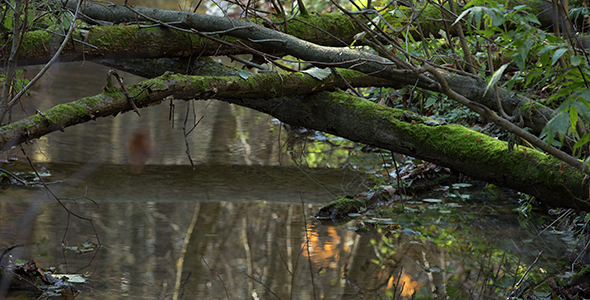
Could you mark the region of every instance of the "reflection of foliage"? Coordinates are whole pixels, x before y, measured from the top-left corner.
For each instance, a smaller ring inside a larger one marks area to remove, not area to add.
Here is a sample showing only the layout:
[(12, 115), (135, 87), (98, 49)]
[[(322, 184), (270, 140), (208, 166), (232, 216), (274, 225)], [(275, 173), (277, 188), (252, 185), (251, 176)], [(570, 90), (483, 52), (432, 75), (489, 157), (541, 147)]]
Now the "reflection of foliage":
[[(436, 285), (439, 290), (427, 290), (427, 284), (413, 297), (427, 299), (435, 293), (437, 297), (463, 298), (480, 293), (492, 298), (505, 297), (516, 288), (515, 284), (521, 279), (540, 251), (544, 251), (543, 258), (537, 262), (525, 276), (531, 282), (542, 283), (546, 276), (546, 270), (553, 269), (555, 265), (546, 265), (544, 259), (555, 260), (566, 249), (564, 245), (558, 250), (560, 243), (556, 234), (546, 234), (536, 239), (537, 232), (529, 229), (537, 228), (536, 221), (547, 221), (528, 219), (527, 228), (520, 228), (515, 212), (510, 215), (507, 209), (495, 208), (482, 209), (475, 206), (471, 207), (441, 209), (429, 202), (429, 208), (421, 206), (416, 209), (396, 210), (389, 210), (389, 217), (396, 222), (380, 229), (382, 239), (371, 241), (379, 257), (374, 262), (382, 266), (399, 264), (400, 259), (407, 259), (411, 254), (407, 252), (408, 244), (425, 248), (423, 255), (412, 258), (434, 280), (431, 284)], [(382, 219), (388, 217), (383, 209), (378, 216)], [(536, 288), (536, 292), (544, 290), (542, 286)], [(436, 276), (441, 276), (440, 282), (436, 281)], [(420, 277), (412, 273), (415, 278)]]
[(356, 152), (351, 151), (356, 147), (354, 143), (345, 139), (324, 133), (316, 132), (306, 132), (306, 135), (292, 134), (286, 137), (287, 149), (291, 154), (293, 159), (297, 165), (313, 168), (337, 168), (347, 166), (350, 157)]

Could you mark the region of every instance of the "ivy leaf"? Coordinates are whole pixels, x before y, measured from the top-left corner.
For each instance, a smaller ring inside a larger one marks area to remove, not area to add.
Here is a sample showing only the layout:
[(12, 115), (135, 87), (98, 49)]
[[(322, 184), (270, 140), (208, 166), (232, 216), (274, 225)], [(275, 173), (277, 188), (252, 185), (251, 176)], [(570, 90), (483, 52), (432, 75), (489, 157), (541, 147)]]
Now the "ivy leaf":
[(578, 96), (587, 101), (590, 102), (590, 89), (586, 89), (584, 90), (577, 95)]
[(494, 73), (484, 92), (484, 97), (485, 95), (489, 89), (489, 88), (493, 86), (498, 82), (506, 68), (507, 68), (508, 64), (504, 64)]
[(580, 65), (581, 61), (580, 57), (576, 55), (570, 58), (570, 62), (572, 66), (576, 67)]
[(584, 99), (582, 99), (573, 103), (572, 103), (571, 107), (575, 108), (577, 113), (581, 116), (587, 121), (590, 121), (590, 111), (588, 106), (588, 102)]
[(302, 72), (306, 73), (315, 78), (319, 80), (322, 80), (329, 76), (331, 74), (331, 70), (329, 68), (325, 68), (321, 69), (316, 67), (310, 69), (301, 71)]
[(577, 109), (573, 106), (571, 106), (569, 110), (570, 120), (570, 122), (572, 130), (573, 131), (575, 132), (575, 128), (577, 124), (578, 120), (578, 113)]
[(557, 50), (556, 50), (552, 58), (552, 64), (550, 65), (554, 65), (563, 55), (567, 50), (566, 48), (561, 48)]
[(500, 26), (503, 22), (504, 24), (504, 18), (496, 13), (497, 12), (501, 12), (494, 9), (487, 8), (485, 11), (492, 20), (492, 25), (496, 26)]
[(239, 70), (238, 73), (239, 76), (244, 79), (247, 80), (249, 76), (248, 72), (244, 70)]
[(579, 141), (574, 144), (573, 148), (574, 150), (580, 148), (582, 146), (586, 145), (590, 140), (590, 133), (588, 133), (584, 135)]
[(547, 143), (552, 144), (555, 137), (556, 133), (559, 133), (562, 138), (567, 132), (571, 125), (569, 117), (569, 113), (560, 113), (549, 121), (546, 125), (541, 134), (541, 136), (547, 136)]
[(457, 18), (453, 23), (452, 25), (454, 25), (462, 19), (471, 12), (472, 8), (470, 8), (465, 10), (457, 17)]

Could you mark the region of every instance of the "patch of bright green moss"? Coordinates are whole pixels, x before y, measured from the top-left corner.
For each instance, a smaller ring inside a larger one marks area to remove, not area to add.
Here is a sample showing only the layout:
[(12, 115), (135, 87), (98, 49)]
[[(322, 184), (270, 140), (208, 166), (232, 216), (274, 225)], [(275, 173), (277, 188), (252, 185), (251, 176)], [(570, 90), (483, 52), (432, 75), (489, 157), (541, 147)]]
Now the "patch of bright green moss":
[(345, 196), (343, 197), (338, 197), (336, 200), (321, 208), (315, 216), (319, 219), (328, 219), (333, 221), (337, 221), (348, 218), (350, 213), (357, 213), (366, 207), (366, 198), (353, 198), (349, 196)]
[(72, 102), (63, 104), (54, 107), (47, 111), (43, 115), (50, 123), (55, 124), (63, 123), (65, 119), (66, 120), (71, 118), (72, 116), (83, 117), (87, 115), (86, 107), (81, 103), (77, 102)]

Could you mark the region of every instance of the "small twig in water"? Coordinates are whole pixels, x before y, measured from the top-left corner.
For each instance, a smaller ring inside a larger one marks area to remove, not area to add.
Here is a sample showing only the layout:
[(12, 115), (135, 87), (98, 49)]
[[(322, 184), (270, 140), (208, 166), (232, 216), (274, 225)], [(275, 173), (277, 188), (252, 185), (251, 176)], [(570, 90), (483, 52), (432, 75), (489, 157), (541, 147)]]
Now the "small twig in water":
[(91, 225), (97, 240), (98, 248), (102, 246), (98, 234), (94, 225), (92, 219), (84, 217), (68, 209), (63, 203), (49, 188), (36, 169), (22, 146), (20, 148), (22, 152), (27, 160), (30, 166), (38, 178), (41, 183), (49, 194), (58, 202), (67, 213), (67, 222), (66, 229), (64, 233), (64, 236), (62, 240), (62, 244), (65, 244), (65, 240), (66, 234), (69, 226), (70, 214), (82, 220), (88, 221)]
[(202, 260), (209, 270), (217, 276), (221, 283), (223, 287), (227, 298), (230, 299), (227, 289), (224, 282), (218, 273), (216, 272), (212, 269), (210, 267), (204, 258), (202, 258)]
[(310, 269), (311, 280), (314, 299), (316, 299), (316, 293), (314, 279), (314, 275), (313, 268), (311, 260), (311, 254), (309, 248), (310, 247), (309, 242), (308, 232), (307, 221), (305, 214), (304, 201), (302, 196), (300, 192), (301, 205), (302, 207), (302, 215), (304, 224), (305, 234), (305, 239), (308, 261)]
[(519, 286), (523, 281), (526, 276), (532, 268), (537, 262), (541, 255), (542, 255), (543, 251), (541, 250), (533, 262), (527, 269), (521, 278), (516, 284), (515, 287)]
[(259, 280), (251, 276), (246, 273), (245, 274), (246, 276), (252, 280), (258, 283), (268, 290), (271, 294), (275, 296), (276, 298), (281, 299), (278, 295), (273, 292), (269, 287)]

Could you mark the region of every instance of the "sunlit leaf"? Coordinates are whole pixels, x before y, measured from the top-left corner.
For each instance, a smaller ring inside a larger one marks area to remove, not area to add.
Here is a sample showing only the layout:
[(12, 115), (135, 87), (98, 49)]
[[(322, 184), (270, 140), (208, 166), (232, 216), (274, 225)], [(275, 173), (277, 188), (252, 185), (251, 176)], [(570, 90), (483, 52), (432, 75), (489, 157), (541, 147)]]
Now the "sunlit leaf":
[(590, 102), (590, 89), (585, 89), (576, 96), (578, 96), (585, 100)]
[(454, 25), (467, 15), (475, 8), (470, 8), (465, 10), (457, 17), (457, 18), (453, 23), (452, 25)]
[(463, 188), (470, 187), (473, 185), (469, 183), (455, 183), (453, 184), (452, 185), (452, 186), (458, 188)]
[(474, 7), (474, 16), (475, 22), (478, 26), (478, 30), (479, 28), (479, 24), (481, 24), (481, 20), (483, 12), (481, 7)]
[(573, 148), (576, 149), (577, 149), (587, 144), (590, 140), (590, 133), (588, 133), (583, 136), (574, 144)]
[[(572, 103), (571, 107), (575, 108), (578, 114), (587, 121), (590, 121), (590, 109), (589, 107), (590, 105), (586, 100), (582, 99), (583, 100), (576, 101)], [(572, 127), (575, 127), (575, 124), (572, 124)]]
[(503, 73), (509, 64), (504, 64), (494, 73), (484, 92), (484, 96), (486, 94), (490, 87), (494, 86), (499, 80), (501, 77)]
[[(541, 23), (538, 19), (535, 14), (527, 13), (525, 17), (527, 21), (528, 21), (535, 24), (540, 25), (541, 25)], [(543, 40), (545, 39), (540, 39)]]
[(440, 199), (426, 198), (422, 200), (423, 202), (432, 203), (440, 203), (443, 201)]
[(61, 280), (66, 281), (72, 283), (85, 283), (87, 282), (87, 278), (79, 274), (53, 274), (49, 275), (49, 276), (56, 279), (57, 280)]
[(492, 20), (492, 25), (496, 26), (500, 26), (503, 22), (504, 24), (504, 19), (501, 15), (497, 14), (502, 12), (496, 9), (491, 9), (489, 8), (485, 10), (488, 15)]
[[(535, 40), (531, 39), (527, 39), (518, 47), (518, 51), (515, 55), (515, 62), (520, 69), (525, 69), (524, 62), (527, 60), (529, 52)], [(517, 63), (516, 58), (518, 58), (518, 62)]]
[(545, 53), (542, 53), (539, 60), (541, 64), (541, 65), (546, 66), (548, 65), (549, 61), (549, 53), (547, 52), (543, 52)]
[(528, 6), (526, 5), (516, 5), (518, 6), (514, 6), (513, 9), (515, 11), (519, 11), (526, 8)]
[(548, 45), (542, 48), (536, 53), (537, 55), (545, 53), (556, 48), (558, 46), (552, 45)]
[(569, 111), (570, 119), (570, 123), (572, 128), (575, 128), (577, 124), (578, 118), (578, 113), (575, 107), (571, 106)]
[(425, 104), (425, 108), (428, 108), (437, 102), (438, 98), (434, 97), (429, 97), (426, 102)]
[(319, 80), (322, 80), (331, 75), (331, 70), (328, 68), (324, 68), (320, 69), (320, 68), (315, 67), (310, 69), (301, 71), (302, 72), (306, 73)]
[(518, 68), (523, 69), (524, 69), (524, 65), (525, 59), (519, 54), (521, 53), (516, 53), (514, 57), (513, 58), (515, 63)]
[(581, 7), (577, 8), (571, 8), (569, 12), (570, 19), (573, 20), (577, 19), (580, 15), (585, 16), (586, 16), (590, 15), (590, 9), (587, 7)]

